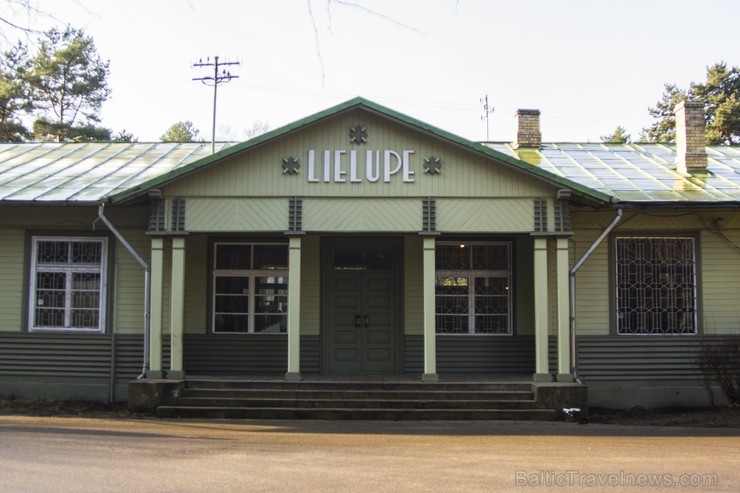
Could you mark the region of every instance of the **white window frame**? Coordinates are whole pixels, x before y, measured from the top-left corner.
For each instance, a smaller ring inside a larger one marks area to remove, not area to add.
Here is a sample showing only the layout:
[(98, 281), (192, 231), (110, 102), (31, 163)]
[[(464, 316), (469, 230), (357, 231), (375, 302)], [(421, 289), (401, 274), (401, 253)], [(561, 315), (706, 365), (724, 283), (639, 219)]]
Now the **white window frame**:
[[(212, 333), (221, 335), (250, 334), (286, 334), (288, 330), (278, 332), (270, 331), (255, 331), (255, 316), (266, 315), (262, 313), (256, 313), (257, 299), (260, 295), (256, 291), (257, 278), (262, 277), (269, 277), (282, 278), (288, 283), (288, 269), (217, 269), (217, 251), (219, 245), (233, 245), (250, 246), (250, 265), (253, 265), (254, 251), (254, 246), (284, 246), (287, 252), (288, 247), (287, 243), (272, 242), (217, 241), (213, 243), (211, 302), (211, 327)], [(248, 298), (247, 331), (239, 332), (217, 330), (216, 318), (219, 314), (216, 309), (217, 305), (217, 281), (218, 277), (242, 277), (248, 279)], [(288, 302), (286, 293), (285, 315), (287, 318)]]
[[(67, 237), (63, 236), (31, 236), (31, 256), (29, 280), (28, 319), (29, 332), (63, 332), (86, 333), (104, 333), (106, 328), (106, 313), (108, 282), (107, 278), (108, 264), (108, 238), (99, 236), (88, 237), (80, 236)], [(36, 309), (38, 304), (42, 302), (36, 288), (38, 272), (53, 272), (65, 274), (65, 287), (64, 326), (45, 326), (36, 324)], [(75, 327), (71, 325), (73, 295), (73, 288), (70, 279), (74, 273), (97, 273), (100, 277), (98, 308), (98, 326), (93, 328), (85, 327)], [(100, 264), (38, 264), (38, 245), (43, 242), (65, 242), (69, 243), (82, 242), (95, 242), (101, 244), (101, 255)]]
[[(457, 270), (435, 269), (435, 278), (464, 277), (468, 279), (468, 332), (458, 333), (439, 331), (437, 327), (435, 331), (437, 335), (454, 336), (467, 336), (471, 335), (486, 336), (513, 336), (513, 290), (512, 285), (513, 241), (437, 241), (436, 246), (458, 246), (464, 245), (467, 247), (505, 245), (508, 249), (508, 270), (478, 270), (472, 269)], [(476, 332), (475, 325), (476, 316), (486, 316), (483, 314), (479, 315), (475, 314), (475, 302), (476, 294), (474, 289), (476, 278), (500, 278), (506, 280), (508, 297), (507, 304), (506, 324), (507, 328), (505, 332)], [(439, 316), (443, 316), (446, 314), (435, 313), (435, 321)], [(435, 300), (439, 297), (450, 296), (446, 295), (435, 294)]]
[[(698, 314), (696, 237), (684, 235), (624, 235), (614, 236), (614, 303), (615, 331), (618, 336), (698, 336)], [(676, 267), (676, 263), (666, 263), (663, 268), (656, 264), (651, 264), (650, 273), (644, 268), (642, 273), (653, 280), (644, 282), (642, 287), (637, 287), (632, 291), (622, 292), (628, 289), (622, 286), (624, 273), (620, 266), (622, 250), (619, 245), (620, 240), (682, 240), (690, 243), (691, 253), (691, 271), (687, 279), (685, 268)], [(623, 327), (624, 310), (628, 308), (623, 301), (627, 294), (628, 299), (634, 299), (635, 294), (639, 295), (638, 301), (642, 301), (646, 304), (630, 308), (637, 311), (642, 310), (643, 314), (637, 316), (652, 319), (652, 323), (640, 330), (634, 326), (628, 330)], [(663, 321), (663, 317), (668, 322), (689, 324), (687, 329), (676, 326), (662, 326), (658, 323)], [(671, 313), (671, 308), (675, 308), (677, 313)], [(681, 314), (688, 307), (689, 312)]]

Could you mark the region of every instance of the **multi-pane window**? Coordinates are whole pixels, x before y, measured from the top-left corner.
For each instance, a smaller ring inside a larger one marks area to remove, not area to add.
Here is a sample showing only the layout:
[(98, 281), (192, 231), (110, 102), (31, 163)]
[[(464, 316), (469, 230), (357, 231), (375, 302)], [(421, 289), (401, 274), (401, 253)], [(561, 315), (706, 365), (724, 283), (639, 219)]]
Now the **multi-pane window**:
[(288, 249), (286, 244), (250, 243), (218, 242), (214, 244), (213, 275), (213, 332), (218, 333), (275, 333), (286, 332), (287, 327)]
[(29, 307), (30, 330), (49, 330), (104, 331), (104, 309), (105, 303), (107, 240), (103, 238), (70, 238), (32, 237)]
[(696, 334), (696, 278), (695, 239), (691, 237), (616, 237), (615, 241), (616, 307), (616, 319), (617, 335), (684, 334)]
[(510, 335), (512, 331), (511, 313), (512, 309), (511, 294), (511, 242), (480, 242), (464, 243), (438, 242), (436, 248), (436, 332), (442, 334), (481, 334)]

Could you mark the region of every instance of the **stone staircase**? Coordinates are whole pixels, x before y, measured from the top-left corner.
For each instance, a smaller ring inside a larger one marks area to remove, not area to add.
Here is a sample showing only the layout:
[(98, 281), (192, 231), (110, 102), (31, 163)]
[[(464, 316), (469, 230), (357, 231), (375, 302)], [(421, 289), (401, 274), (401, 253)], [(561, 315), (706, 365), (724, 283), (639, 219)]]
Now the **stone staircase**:
[(353, 420), (556, 420), (559, 416), (557, 409), (544, 407), (536, 398), (536, 389), (533, 384), (524, 382), (476, 383), (371, 382), (361, 381), (302, 382), (214, 379), (188, 379), (183, 382), (174, 398), (165, 405), (159, 405), (156, 409), (157, 416), (165, 418), (284, 419)]

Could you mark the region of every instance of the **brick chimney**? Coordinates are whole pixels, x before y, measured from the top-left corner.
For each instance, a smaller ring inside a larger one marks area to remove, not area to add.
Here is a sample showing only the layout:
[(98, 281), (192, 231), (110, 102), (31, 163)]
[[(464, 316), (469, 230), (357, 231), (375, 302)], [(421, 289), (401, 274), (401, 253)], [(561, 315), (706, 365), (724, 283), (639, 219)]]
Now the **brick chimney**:
[(516, 139), (512, 146), (516, 149), (521, 148), (539, 148), (541, 145), (540, 118), (540, 111), (532, 109), (518, 109), (515, 115), (517, 131)]
[(698, 101), (684, 101), (677, 104), (674, 110), (676, 121), (676, 169), (682, 172), (697, 171), (704, 171), (707, 167), (707, 155), (705, 149), (705, 131), (704, 108), (703, 103)]

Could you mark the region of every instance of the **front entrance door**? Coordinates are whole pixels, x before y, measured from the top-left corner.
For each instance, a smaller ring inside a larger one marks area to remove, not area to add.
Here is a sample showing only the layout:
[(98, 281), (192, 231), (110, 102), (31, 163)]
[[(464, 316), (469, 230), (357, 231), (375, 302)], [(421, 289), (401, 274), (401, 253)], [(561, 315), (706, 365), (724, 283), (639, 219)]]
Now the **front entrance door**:
[(325, 265), (327, 284), (324, 299), (326, 330), (327, 369), (329, 373), (375, 373), (392, 372), (396, 371), (397, 347), (397, 295), (396, 291), (397, 277), (398, 248), (396, 242), (364, 241), (360, 243), (335, 241), (328, 245)]

